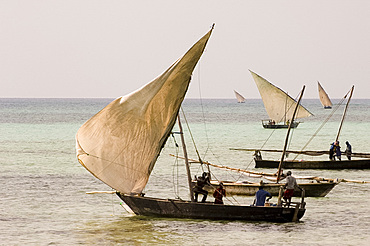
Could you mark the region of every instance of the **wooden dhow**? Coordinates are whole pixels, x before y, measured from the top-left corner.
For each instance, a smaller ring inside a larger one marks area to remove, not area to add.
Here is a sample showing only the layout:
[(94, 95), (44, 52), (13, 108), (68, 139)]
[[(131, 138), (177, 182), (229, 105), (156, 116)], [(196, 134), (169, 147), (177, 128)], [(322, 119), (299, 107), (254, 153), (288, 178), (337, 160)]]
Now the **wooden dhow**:
[[(143, 191), (160, 153), (170, 135), (177, 118), (179, 119), (178, 113), (188, 88), (193, 70), (201, 56), (213, 30), (213, 26), (210, 31), (189, 49), (188, 52), (157, 78), (140, 89), (124, 97), (120, 97), (112, 102), (81, 126), (76, 135), (76, 145), (78, 161), (97, 178), (105, 183), (115, 190), (117, 194), (134, 213), (138, 215), (162, 217), (256, 221), (266, 221), (281, 222), (298, 221), (305, 213), (304, 193), (301, 201), (287, 206), (282, 206), (281, 197), (278, 201), (278, 206), (260, 207), (247, 205), (215, 204), (210, 202), (200, 203), (195, 202), (192, 194), (190, 169), (186, 160), (190, 200), (153, 198), (144, 196)], [(186, 150), (185, 144), (183, 141), (183, 149)], [(186, 151), (184, 151), (184, 155), (187, 159)], [(182, 132), (180, 123), (180, 132)]]
[[(300, 122), (294, 120), (291, 125), (289, 120), (290, 120), (297, 102), (285, 92), (262, 77), (254, 72), (250, 71), (259, 91), (264, 104), (265, 109), (270, 119), (266, 120), (262, 120), (262, 124), (264, 128), (275, 129), (287, 128), (291, 126), (291, 128), (296, 128)], [(298, 104), (298, 108), (296, 117), (294, 119), (306, 118), (312, 115), (306, 108)]]

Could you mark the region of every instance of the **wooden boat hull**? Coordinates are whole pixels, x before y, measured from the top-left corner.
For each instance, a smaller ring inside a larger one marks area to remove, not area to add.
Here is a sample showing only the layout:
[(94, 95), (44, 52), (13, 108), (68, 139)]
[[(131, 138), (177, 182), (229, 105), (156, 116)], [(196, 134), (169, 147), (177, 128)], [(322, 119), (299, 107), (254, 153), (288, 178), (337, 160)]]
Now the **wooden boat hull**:
[[(299, 183), (299, 186), (305, 190), (305, 197), (324, 197), (339, 183), (335, 182), (324, 182), (320, 183), (314, 182), (316, 183)], [(254, 196), (259, 189), (260, 184), (238, 183), (234, 182), (222, 181), (227, 194), (234, 195)], [(263, 184), (264, 190), (269, 192), (273, 196), (279, 196), (279, 189), (282, 184), (265, 183)], [(214, 187), (208, 186), (204, 188), (209, 192), (213, 192), (217, 186), (216, 182), (213, 186)], [(294, 197), (301, 197), (301, 191), (298, 189), (294, 191)]]
[[(360, 159), (358, 160), (351, 160), (333, 161), (327, 160), (329, 161), (283, 161), (283, 168), (288, 169), (370, 169), (370, 159)], [(255, 168), (278, 168), (279, 161), (267, 160), (255, 160)]]
[[(286, 129), (290, 126), (286, 124), (274, 124), (274, 125), (266, 123), (262, 123), (263, 127), (267, 129)], [(292, 127), (293, 128), (299, 127), (298, 126), (300, 122), (293, 122)]]
[(131, 196), (120, 194), (118, 191), (117, 194), (131, 209), (135, 214), (139, 215), (159, 217), (178, 218), (204, 219), (217, 220), (232, 220), (255, 221), (284, 222), (292, 222), (296, 211), (298, 220), (302, 218), (305, 212), (305, 208), (292, 208), (272, 206), (270, 207), (243, 206), (229, 205), (223, 205), (206, 202), (206, 203), (184, 201), (180, 200), (165, 199), (161, 199), (137, 196)]

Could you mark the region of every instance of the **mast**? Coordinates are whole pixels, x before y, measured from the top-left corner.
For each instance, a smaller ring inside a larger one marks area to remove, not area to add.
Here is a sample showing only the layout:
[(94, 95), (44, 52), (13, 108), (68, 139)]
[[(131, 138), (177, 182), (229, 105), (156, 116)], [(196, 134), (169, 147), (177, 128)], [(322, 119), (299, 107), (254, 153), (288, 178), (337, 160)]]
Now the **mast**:
[(180, 115), (178, 113), (178, 123), (180, 132), (181, 140), (183, 148), (185, 163), (187, 174), (189, 190), (189, 193), (191, 201), (194, 202), (194, 196), (192, 186), (191, 174), (189, 164), (187, 152), (185, 141), (184, 139), (182, 127), (180, 119)]
[(353, 85), (350, 92), (350, 95), (345, 108), (342, 118), (338, 131), (336, 138), (336, 142), (339, 138), (339, 136), (341, 131), (342, 125), (346, 115), (347, 109), (353, 93), (354, 87)]
[(295, 108), (290, 122), (289, 121), (289, 126), (288, 128), (286, 137), (284, 147), (282, 156), (280, 161), (279, 164), (277, 176), (277, 182), (278, 184), (281, 175), (281, 171), (282, 165), (286, 151), (288, 141), (291, 128), (292, 124), (293, 124), (294, 118), (301, 100), (305, 89), (305, 86), (303, 86), (303, 88), (301, 92), (300, 96)]

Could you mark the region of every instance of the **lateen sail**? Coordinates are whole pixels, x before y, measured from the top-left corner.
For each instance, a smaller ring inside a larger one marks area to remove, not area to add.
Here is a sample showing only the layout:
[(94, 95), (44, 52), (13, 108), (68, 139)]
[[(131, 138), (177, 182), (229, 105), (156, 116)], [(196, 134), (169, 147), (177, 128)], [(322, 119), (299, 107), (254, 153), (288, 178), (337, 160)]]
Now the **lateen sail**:
[(238, 92), (234, 90), (235, 95), (238, 102), (239, 103), (244, 103), (246, 99), (239, 93)]
[(138, 90), (126, 96), (118, 98), (112, 102), (81, 126), (76, 135), (76, 141), (77, 157), (80, 163), (95, 176), (117, 191), (126, 194), (140, 194), (148, 182), (149, 176), (160, 153), (176, 121), (176, 117), (189, 85), (192, 73), (205, 48), (212, 31), (212, 29), (194, 45), (191, 49), (161, 75)]
[[(279, 88), (275, 86), (262, 77), (251, 71), (250, 71), (257, 86), (264, 104), (266, 110), (271, 120), (273, 120), (277, 123), (291, 118), (293, 114), (296, 103), (296, 101), (286, 93)], [(312, 115), (307, 109), (300, 105), (299, 105), (297, 113), (295, 118), (303, 118), (308, 117)]]
[(332, 107), (332, 103), (329, 97), (319, 82), (318, 83), (318, 87), (319, 97), (322, 105), (326, 108)]

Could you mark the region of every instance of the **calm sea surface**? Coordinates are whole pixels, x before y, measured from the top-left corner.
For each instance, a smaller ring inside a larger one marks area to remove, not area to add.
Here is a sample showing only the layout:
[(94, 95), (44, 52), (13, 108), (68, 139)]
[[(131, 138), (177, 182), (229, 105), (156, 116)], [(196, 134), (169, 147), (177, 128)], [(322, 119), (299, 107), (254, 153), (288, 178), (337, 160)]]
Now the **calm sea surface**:
[[(151, 218), (132, 215), (123, 208), (117, 196), (110, 194), (85, 194), (91, 191), (110, 191), (110, 188), (95, 178), (78, 163), (75, 156), (75, 134), (82, 124), (111, 101), (111, 99), (4, 99), (0, 100), (0, 236), (0, 245), (145, 245), (149, 244), (188, 245), (369, 245), (370, 235), (370, 184), (339, 183), (325, 198), (307, 198), (307, 211), (301, 222), (283, 224), (260, 222), (217, 221)], [(231, 148), (283, 148), (286, 130), (275, 131), (262, 128), (260, 120), (268, 118), (261, 100), (249, 100), (241, 105), (234, 100), (207, 100), (186, 100), (183, 107), (197, 147), (204, 160), (217, 164), (254, 170), (252, 153), (228, 150)], [(145, 191), (148, 196), (167, 198), (181, 197), (187, 199), (184, 164), (168, 154), (182, 153), (175, 146), (175, 141), (180, 143), (180, 137), (169, 139), (154, 169)], [(354, 152), (370, 152), (370, 100), (354, 99), (351, 104), (339, 139), (344, 150), (347, 139), (352, 145)], [(290, 149), (301, 150), (332, 110), (324, 110), (318, 100), (305, 99), (303, 103), (315, 116), (306, 119), (293, 133), (289, 145)], [(330, 143), (335, 140), (344, 106), (340, 106), (333, 116), (310, 143), (306, 150), (328, 150)], [(311, 170), (293, 170), (293, 176), (313, 175), (330, 178), (341, 178), (370, 181), (370, 170), (323, 171)], [(212, 169), (218, 179), (237, 180), (250, 179), (231, 172)], [(253, 197), (235, 197), (228, 197), (227, 203), (238, 201), (243, 204), (252, 204)], [(191, 157), (195, 159), (194, 145), (187, 136), (187, 145)], [(199, 175), (203, 170), (192, 163), (192, 175)], [(264, 158), (280, 159), (279, 155), (263, 153)], [(269, 173), (277, 170), (262, 170)], [(312, 157), (297, 157), (308, 159)]]

